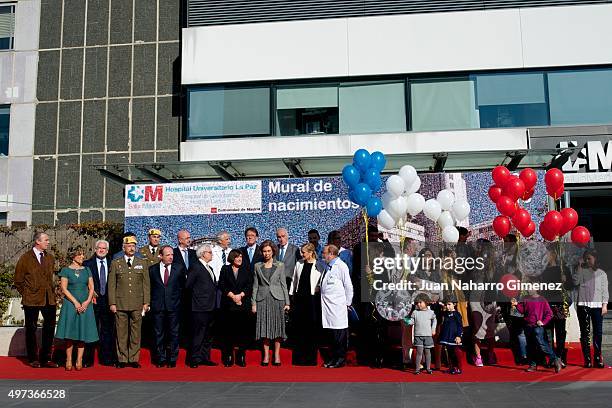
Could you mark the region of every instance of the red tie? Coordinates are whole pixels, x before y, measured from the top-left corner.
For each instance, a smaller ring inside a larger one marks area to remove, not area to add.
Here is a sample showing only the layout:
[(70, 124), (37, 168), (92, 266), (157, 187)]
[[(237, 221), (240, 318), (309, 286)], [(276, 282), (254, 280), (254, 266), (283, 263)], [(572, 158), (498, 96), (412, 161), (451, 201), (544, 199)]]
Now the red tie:
[(166, 287), (168, 282), (169, 276), (168, 265), (165, 265), (164, 277), (163, 282)]

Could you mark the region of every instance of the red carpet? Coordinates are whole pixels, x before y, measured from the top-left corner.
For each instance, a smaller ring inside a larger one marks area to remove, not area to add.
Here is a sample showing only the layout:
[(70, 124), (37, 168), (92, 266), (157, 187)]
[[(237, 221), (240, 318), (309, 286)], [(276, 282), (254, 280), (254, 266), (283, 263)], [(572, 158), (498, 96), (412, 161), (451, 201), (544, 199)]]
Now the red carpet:
[[(579, 346), (572, 344), (568, 354), (568, 367), (556, 375), (552, 369), (540, 368), (534, 373), (525, 373), (525, 367), (515, 366), (509, 349), (496, 349), (499, 364), (495, 366), (480, 367), (464, 364), (464, 373), (460, 375), (448, 375), (435, 370), (433, 375), (422, 374), (418, 376), (413, 375), (411, 370), (407, 372), (390, 369), (375, 369), (359, 366), (350, 366), (339, 369), (328, 369), (320, 367), (299, 367), (290, 365), (290, 351), (283, 349), (282, 353), (283, 365), (279, 367), (260, 367), (260, 352), (252, 351), (248, 353), (248, 366), (244, 368), (235, 366), (230, 368), (221, 366), (192, 369), (184, 365), (184, 353), (183, 349), (176, 369), (158, 368), (151, 364), (148, 350), (144, 350), (141, 354), (142, 369), (125, 368), (119, 369), (97, 365), (78, 372), (74, 371), (66, 372), (63, 368), (55, 369), (34, 369), (25, 364), (23, 360), (11, 357), (0, 357), (0, 379), (47, 380), (103, 380), (126, 381), (168, 381), (191, 382), (521, 382), (560, 381), (564, 382), (585, 381), (612, 381), (612, 369), (585, 369), (580, 366), (582, 359)], [(212, 357), (215, 362), (220, 362), (220, 353), (215, 349)]]

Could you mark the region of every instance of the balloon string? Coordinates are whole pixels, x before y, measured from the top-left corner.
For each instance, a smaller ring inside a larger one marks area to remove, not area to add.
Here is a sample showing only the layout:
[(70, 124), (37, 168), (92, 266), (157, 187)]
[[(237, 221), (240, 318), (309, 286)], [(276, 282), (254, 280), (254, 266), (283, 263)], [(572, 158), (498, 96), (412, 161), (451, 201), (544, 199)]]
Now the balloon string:
[(368, 225), (368, 221), (369, 221), (366, 209), (364, 207), (362, 210), (362, 215), (364, 220), (365, 226), (365, 233), (366, 253), (367, 264), (369, 268), (370, 263), (369, 250), (369, 242)]

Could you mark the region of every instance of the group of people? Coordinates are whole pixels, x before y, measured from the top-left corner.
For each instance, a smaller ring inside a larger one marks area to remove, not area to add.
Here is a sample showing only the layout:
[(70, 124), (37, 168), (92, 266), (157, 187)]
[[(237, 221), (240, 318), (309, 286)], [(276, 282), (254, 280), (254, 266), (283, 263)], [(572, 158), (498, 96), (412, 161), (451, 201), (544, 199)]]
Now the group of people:
[[(327, 353), (322, 353), (325, 368), (343, 368), (350, 343), (356, 349), (358, 362), (382, 367), (388, 345), (388, 321), (381, 316), (372, 300), (361, 298), (372, 267), (366, 263), (380, 255), (394, 257), (393, 248), (374, 227), (369, 229), (369, 245), (344, 248), (339, 230), (329, 233), (327, 245), (321, 245), (318, 230), (308, 231), (308, 242), (300, 247), (290, 243), (287, 229), (278, 227), (275, 240), (260, 241), (257, 229), (249, 226), (244, 232), (245, 246), (232, 250), (230, 233), (220, 232), (213, 243), (193, 247), (189, 231), (178, 231), (176, 247), (161, 244), (161, 230), (149, 229), (147, 244), (138, 248), (135, 234), (124, 233), (121, 251), (111, 256), (107, 240), (97, 240), (91, 259), (81, 247), (70, 253), (70, 264), (58, 272), (63, 300), (56, 329), (55, 259), (48, 252), (49, 236), (36, 232), (32, 249), (21, 256), (15, 270), (15, 286), (21, 295), (25, 314), (27, 356), (31, 367), (59, 367), (50, 357), (54, 338), (66, 341), (66, 370), (79, 370), (93, 364), (96, 350), (100, 364), (140, 368), (141, 333), (150, 338), (156, 367), (176, 367), (181, 343), (187, 350), (187, 364), (193, 368), (218, 365), (210, 359), (214, 339), (220, 347), (224, 366), (247, 366), (245, 351), (257, 343), (262, 353), (261, 366), (281, 364), (281, 343), (290, 338), (293, 365), (316, 365), (321, 344), (328, 344)], [(574, 291), (585, 367), (604, 367), (601, 352), (603, 314), (607, 314), (608, 284), (606, 273), (599, 267), (595, 251), (586, 251), (576, 268), (565, 267), (551, 246), (543, 275), (547, 280), (563, 282), (563, 297), (550, 302), (536, 290), (502, 303), (486, 294), (453, 289), (445, 292), (417, 293), (408, 314), (401, 322), (402, 366), (414, 365), (416, 374), (432, 372), (433, 364), (441, 370), (443, 351), (450, 374), (461, 374), (465, 352), (476, 366), (495, 363), (496, 324), (505, 321), (517, 364), (528, 364), (528, 371), (534, 371), (544, 355), (557, 372), (566, 364), (565, 338), (569, 304), (566, 292)], [(484, 257), (486, 267), (471, 277), (475, 281), (497, 280), (502, 272), (520, 275), (511, 235), (507, 238), (509, 245), (501, 259), (493, 255), (491, 243), (483, 239), (467, 244), (468, 231), (460, 227), (460, 242), (454, 247), (445, 247), (441, 255), (452, 259), (467, 255)], [(461, 278), (451, 267), (435, 268), (426, 262), (409, 278), (414, 281), (448, 282)], [(435, 250), (423, 247), (418, 254), (408, 239), (401, 250), (410, 256), (433, 259)], [(42, 346), (39, 351), (36, 340), (37, 320), (43, 314)], [(370, 252), (362, 260), (361, 251)], [(591, 333), (594, 353), (591, 359)], [(152, 326), (143, 328), (143, 320)]]

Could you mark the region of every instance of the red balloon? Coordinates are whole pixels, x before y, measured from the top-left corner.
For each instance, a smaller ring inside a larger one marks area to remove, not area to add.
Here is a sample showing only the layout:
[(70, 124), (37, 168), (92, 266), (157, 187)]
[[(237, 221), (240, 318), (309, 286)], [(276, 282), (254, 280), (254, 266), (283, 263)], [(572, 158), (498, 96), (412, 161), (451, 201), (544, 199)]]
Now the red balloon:
[(530, 168), (525, 168), (527, 169), (524, 169), (520, 172), (519, 177), (524, 183), (527, 190), (531, 190), (536, 185), (537, 181), (537, 174), (534, 170)]
[(589, 242), (591, 237), (590, 233), (588, 229), (582, 226), (578, 226), (573, 229), (571, 235), (571, 239), (573, 243), (580, 246), (584, 246)]
[(502, 188), (496, 185), (493, 185), (489, 187), (488, 193), (489, 197), (494, 204), (495, 204), (502, 194)]
[(496, 185), (500, 186), (504, 186), (504, 185), (507, 180), (511, 175), (510, 171), (504, 166), (496, 166), (492, 171), (492, 177)]
[(536, 226), (534, 222), (532, 221), (530, 221), (528, 225), (522, 230), (520, 230), (521, 233), (524, 237), (529, 238), (535, 232), (536, 228)]
[(517, 283), (521, 281), (513, 274), (506, 274), (501, 277), (500, 281), (503, 285), (502, 293), (509, 298), (513, 298), (517, 297), (520, 292), (516, 287), (518, 286)]
[(559, 235), (560, 232), (563, 226), (564, 221), (562, 215), (557, 211), (551, 209), (544, 217), (542, 224), (544, 224), (546, 229), (555, 235)]
[(527, 189), (523, 194), (521, 198), (524, 201), (530, 200), (533, 195), (535, 191), (534, 188), (530, 188), (532, 189)]
[(510, 219), (505, 216), (497, 216), (493, 221), (492, 225), (494, 231), (500, 238), (504, 238), (510, 232), (511, 226)]
[(526, 228), (531, 221), (531, 217), (529, 213), (526, 209), (522, 208), (519, 208), (516, 212), (512, 218), (512, 223), (516, 228), (517, 230), (521, 231)]
[(517, 205), (515, 201), (510, 198), (506, 196), (502, 195), (496, 202), (496, 206), (498, 210), (502, 215), (506, 216), (511, 217), (515, 214)]
[(511, 176), (506, 182), (503, 188), (503, 193), (515, 201), (519, 199), (524, 193), (526, 189), (523, 181), (515, 176)]
[(564, 185), (564, 176), (562, 171), (556, 168), (552, 168), (546, 172), (545, 177), (545, 183), (547, 187), (551, 189), (551, 191), (555, 191)]
[(555, 240), (557, 236), (552, 232), (546, 228), (546, 224), (542, 222), (539, 227), (539, 231), (541, 236), (546, 240), (549, 241), (553, 241)]
[(577, 225), (578, 221), (578, 213), (574, 209), (567, 207), (569, 208), (563, 208), (560, 212), (563, 218), (563, 225), (559, 233), (559, 235), (563, 236), (570, 231)]

